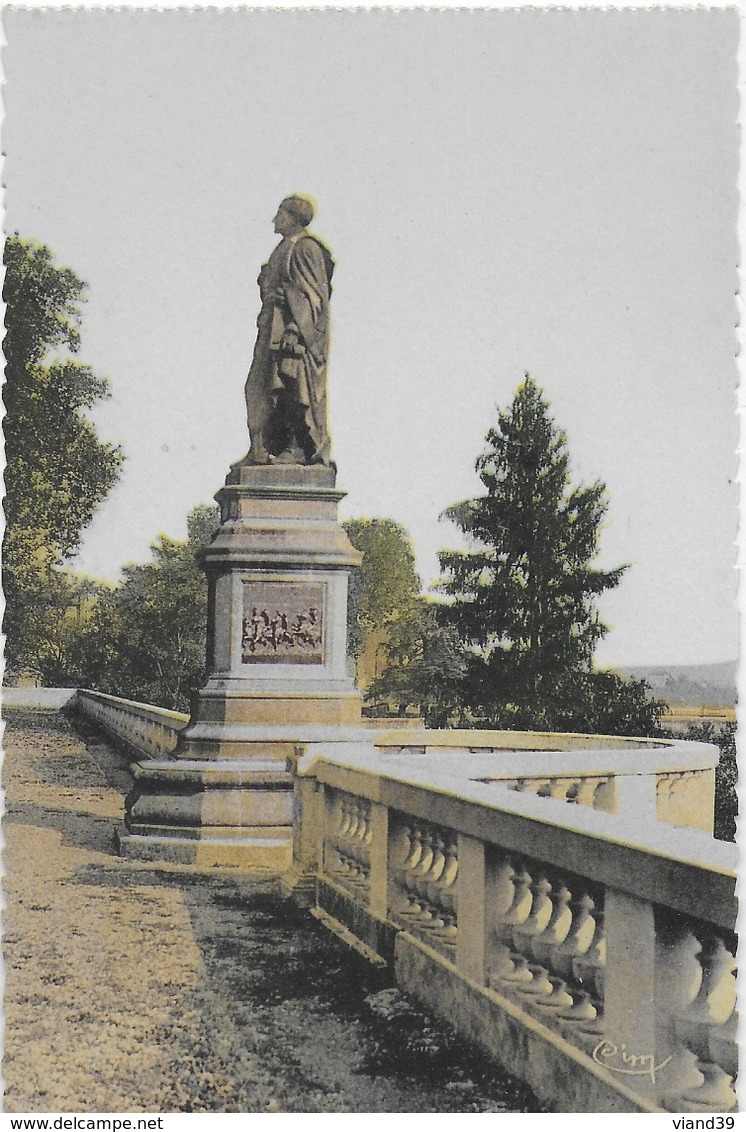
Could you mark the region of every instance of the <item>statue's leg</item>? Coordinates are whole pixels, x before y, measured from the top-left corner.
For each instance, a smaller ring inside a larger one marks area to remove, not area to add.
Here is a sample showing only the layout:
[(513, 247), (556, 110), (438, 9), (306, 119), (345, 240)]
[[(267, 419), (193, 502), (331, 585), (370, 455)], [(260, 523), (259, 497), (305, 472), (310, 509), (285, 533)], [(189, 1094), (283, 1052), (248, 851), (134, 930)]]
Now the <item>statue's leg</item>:
[(248, 426), (251, 444), (247, 460), (251, 463), (264, 464), (269, 463), (270, 455), (267, 434), (273, 403), (272, 383), (275, 366), (275, 354), (270, 348), (267, 322), (260, 317), (258, 334), (251, 366), (245, 386), (245, 394)]
[(269, 462), (269, 455), (265, 442), (268, 414), (268, 396), (264, 387), (263, 375), (259, 373), (252, 367), (246, 382), (245, 391), (247, 414), (247, 421), (251, 443), (247, 462), (255, 464), (265, 464)]
[(269, 418), (265, 434), (268, 450), (274, 461), (285, 462), (294, 462), (291, 457), (291, 452), (293, 436), (289, 419), (290, 408), (286, 388), (284, 387), (275, 392), (273, 408)]
[(268, 446), (277, 463), (303, 464), (308, 462), (303, 442), (305, 439), (303, 406), (298, 403), (297, 379), (289, 375), (282, 375), (283, 387), (277, 394), (275, 408), (269, 432)]

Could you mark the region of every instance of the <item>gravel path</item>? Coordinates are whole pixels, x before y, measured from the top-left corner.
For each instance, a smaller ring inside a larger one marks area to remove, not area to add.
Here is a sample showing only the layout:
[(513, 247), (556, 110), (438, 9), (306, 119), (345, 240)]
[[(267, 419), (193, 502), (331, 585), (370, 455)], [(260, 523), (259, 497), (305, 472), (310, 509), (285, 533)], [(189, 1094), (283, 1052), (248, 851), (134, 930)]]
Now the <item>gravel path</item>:
[(208, 875), (125, 863), (114, 854), (113, 828), (121, 819), (130, 778), (121, 756), (95, 736), (83, 733), (56, 712), (8, 708), (3, 779), (7, 793), (5, 825), (5, 1110), (9, 1112), (540, 1112), (529, 1090), (504, 1076), (444, 1027), (431, 1021), (394, 989), (382, 987), (375, 972), (280, 896), (273, 882), (217, 869)]

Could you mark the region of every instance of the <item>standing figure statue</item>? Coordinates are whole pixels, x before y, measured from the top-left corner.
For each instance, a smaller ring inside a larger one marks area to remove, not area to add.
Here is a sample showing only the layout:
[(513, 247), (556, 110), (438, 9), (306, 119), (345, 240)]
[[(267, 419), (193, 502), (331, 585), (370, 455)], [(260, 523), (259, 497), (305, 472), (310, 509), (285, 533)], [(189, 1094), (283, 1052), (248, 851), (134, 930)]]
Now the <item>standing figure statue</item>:
[(329, 304), (334, 263), (329, 250), (306, 229), (313, 217), (313, 205), (303, 197), (290, 196), (281, 203), (274, 219), (274, 231), (283, 237), (258, 275), (262, 306), (257, 320), (258, 334), (245, 391), (251, 447), (246, 461), (256, 464), (281, 463), (330, 465), (330, 442), (327, 419), (327, 368), (329, 337)]

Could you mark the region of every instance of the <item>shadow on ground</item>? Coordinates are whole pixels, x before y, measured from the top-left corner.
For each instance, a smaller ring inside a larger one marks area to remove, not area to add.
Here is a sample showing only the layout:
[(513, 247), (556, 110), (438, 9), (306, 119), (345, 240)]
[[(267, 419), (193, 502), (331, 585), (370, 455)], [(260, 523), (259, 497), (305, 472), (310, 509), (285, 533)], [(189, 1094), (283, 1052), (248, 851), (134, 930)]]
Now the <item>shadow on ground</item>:
[(14, 722), (29, 728), (35, 745), (31, 763), (34, 778), (56, 788), (38, 801), (15, 801), (7, 820), (58, 830), (66, 842), (97, 857), (77, 868), (70, 882), (99, 891), (132, 888), (134, 900), (143, 900), (144, 890), (176, 894), (188, 913), (192, 939), (200, 956), (196, 985), (181, 991), (180, 1015), (155, 1025), (151, 1039), (179, 1065), (178, 1076), (163, 1081), (161, 1111), (246, 1112), (542, 1112), (531, 1092), (445, 1026), (430, 1017), (386, 982), (386, 978), (281, 895), (275, 881), (221, 870), (210, 874), (126, 863), (114, 854), (113, 817), (95, 813), (96, 792), (127, 791), (126, 757), (104, 743), (94, 731), (49, 713), (26, 713)]

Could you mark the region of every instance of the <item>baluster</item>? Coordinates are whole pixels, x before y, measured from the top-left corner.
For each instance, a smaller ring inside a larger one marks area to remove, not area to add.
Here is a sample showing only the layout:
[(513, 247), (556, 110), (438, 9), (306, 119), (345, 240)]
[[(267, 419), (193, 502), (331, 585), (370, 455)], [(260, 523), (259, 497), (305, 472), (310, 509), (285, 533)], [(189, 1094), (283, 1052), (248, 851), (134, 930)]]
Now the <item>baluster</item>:
[[(602, 1032), (601, 1019), (603, 1012), (605, 970), (606, 972), (606, 941), (604, 931), (604, 912), (598, 909), (595, 914), (596, 927), (591, 945), (587, 951), (572, 960), (573, 973), (577, 981), (576, 986), (569, 988), (574, 997), (579, 989), (582, 996), (580, 1004), (583, 1017), (578, 1017), (578, 1012), (568, 1011), (560, 1011), (560, 1019), (580, 1043), (595, 1042)], [(593, 1010), (588, 1010), (589, 1004)]]
[(354, 841), (351, 845), (350, 831), (355, 829), (359, 821), (359, 814), (363, 804), (360, 800), (340, 791), (336, 796), (334, 808), (334, 826), (332, 836), (328, 843), (333, 856), (333, 862), (329, 871), (340, 879), (354, 885), (364, 884), (366, 879), (362, 872), (354, 851)]
[[(547, 960), (550, 971), (558, 977), (562, 987), (572, 999), (572, 1005), (562, 1004), (554, 1012), (557, 1022), (568, 1037), (578, 1039), (585, 1045), (584, 1039), (597, 1036), (600, 1031), (601, 1003), (591, 995), (595, 987), (578, 985), (574, 966), (577, 961), (590, 952), (597, 940), (600, 915), (596, 908), (596, 903), (589, 893), (583, 892), (576, 898), (571, 900), (569, 906), (573, 918), (571, 926), (565, 938), (550, 951)], [(600, 956), (593, 956), (588, 973), (594, 973)]]
[(592, 994), (599, 1000), (603, 1000), (603, 995), (606, 959), (606, 943), (604, 931), (604, 914), (599, 910), (596, 914), (596, 929), (592, 943), (588, 951), (575, 957), (572, 962), (572, 968), (575, 978), (583, 989), (590, 988)]
[(511, 947), (513, 930), (528, 918), (533, 903), (532, 878), (522, 861), (515, 869), (512, 879), (514, 893), (511, 905), (498, 921), (495, 930), (497, 943), (492, 971), (489, 978), (490, 985), (500, 987), (504, 982), (511, 984), (517, 981), (525, 982), (532, 977), (525, 958), (514, 953)]
[(573, 921), (573, 914), (570, 907), (571, 893), (561, 880), (553, 891), (553, 909), (551, 917), (543, 932), (527, 940), (527, 948), (535, 959), (548, 974), (548, 980), (551, 987), (550, 993), (539, 997), (535, 1004), (538, 1010), (552, 1014), (561, 1010), (571, 1009), (574, 1004), (573, 999), (564, 980), (550, 973), (552, 952), (567, 938)]
[(662, 1099), (663, 1107), (670, 1111), (727, 1112), (735, 1108), (738, 1099), (732, 1087), (733, 1078), (716, 1065), (701, 1062), (691, 1050), (681, 1047), (671, 1058), (665, 1068), (665, 1075), (661, 1080), (663, 1088)]
[(549, 965), (549, 958), (553, 950), (567, 939), (573, 922), (573, 914), (570, 905), (572, 894), (564, 883), (560, 880), (553, 890), (552, 909), (551, 917), (543, 930), (527, 941), (527, 946), (534, 959), (545, 966)]
[(659, 961), (665, 973), (663, 985), (667, 1010), (672, 1015), (677, 1016), (682, 1014), (696, 999), (701, 989), (703, 981), (703, 968), (700, 958), (702, 951), (702, 944), (689, 928), (676, 926), (670, 928), (662, 927), (658, 934)]
[(438, 832), (433, 836), (433, 856), (431, 866), (427, 874), (423, 879), (422, 894), (428, 901), (423, 913), (423, 927), (429, 930), (442, 929), (444, 922), (441, 917), (439, 903), (440, 888), (439, 884), (446, 860), (444, 852), (445, 842), (443, 835)]
[(697, 996), (686, 1011), (686, 1018), (700, 1020), (710, 1026), (722, 1025), (729, 1020), (735, 1008), (737, 999), (736, 988), (736, 959), (719, 937), (714, 936), (707, 939), (702, 949), (702, 977)]
[(596, 921), (594, 914), (596, 908), (595, 901), (587, 892), (583, 892), (576, 899), (572, 900), (570, 905), (573, 916), (572, 924), (565, 939), (551, 953), (549, 960), (551, 970), (566, 980), (573, 979), (573, 958), (584, 954), (591, 948), (596, 931)]
[(421, 876), (427, 872), (432, 861), (431, 833), (427, 827), (417, 827), (416, 828), (417, 842), (417, 858), (416, 863), (408, 865), (402, 875), (402, 884), (407, 904), (400, 914), (408, 918), (418, 918), (422, 912), (422, 905), (419, 895), (418, 887)]
[(373, 835), (371, 812), (371, 803), (365, 800), (363, 814), (363, 820), (360, 832), (359, 843), (359, 857), (361, 868), (361, 881), (363, 885), (367, 886), (370, 878), (370, 854)]
[[(542, 935), (551, 920), (554, 908), (550, 895), (553, 886), (544, 875), (538, 877), (532, 886), (535, 895), (533, 900), (530, 914), (523, 923), (513, 928), (512, 937), (516, 951), (528, 960), (532, 958), (532, 945), (536, 937)], [(547, 999), (551, 996), (555, 988), (548, 978), (548, 973), (542, 965), (528, 961), (528, 968), (532, 976), (531, 982), (522, 981), (517, 988), (523, 994)]]
[(358, 799), (350, 798), (349, 805), (350, 821), (343, 833), (344, 838), (354, 840), (360, 824), (361, 816), (361, 806)]
[(372, 831), (371, 808), (368, 802), (366, 806), (364, 826), (362, 832), (361, 841), (368, 851), (372, 843)]
[(412, 850), (412, 832), (409, 824), (393, 824), (390, 832), (388, 849), (390, 862), (390, 870), (396, 877), (400, 873)]
[(584, 805), (593, 808), (595, 804), (595, 796), (600, 786), (608, 782), (608, 778), (600, 777), (593, 777), (589, 776), (576, 780), (568, 793), (567, 801), (575, 804)]
[(350, 840), (349, 853), (353, 861), (354, 866), (351, 878), (354, 883), (359, 886), (364, 886), (367, 881), (367, 863), (365, 845), (365, 838), (370, 826), (368, 803), (362, 800), (357, 800), (355, 805), (356, 813), (356, 821), (349, 835)]
[(407, 868), (407, 864), (412, 858), (415, 851), (415, 837), (413, 824), (410, 822), (392, 823), (389, 841), (389, 864), (391, 883), (387, 885), (387, 911), (390, 917), (395, 920), (401, 909), (404, 898), (403, 876)]
[(351, 821), (351, 811), (349, 801), (346, 795), (337, 795), (337, 824), (336, 833), (338, 837), (344, 837), (348, 831)]
[(519, 781), (523, 784), (521, 788), (522, 792), (530, 792), (540, 796), (545, 796), (544, 792), (549, 786), (553, 779), (546, 777), (547, 778), (524, 778)]
[(435, 839), (435, 848), (433, 861), (426, 887), (426, 894), (429, 902), (428, 913), (430, 917), (427, 926), (430, 932), (443, 942), (450, 943), (451, 937), (455, 935), (455, 897), (452, 891), (458, 869), (457, 850), (455, 840), (441, 830)]
[(457, 885), (459, 865), (458, 860), (458, 843), (455, 835), (447, 835), (445, 847), (445, 860), (439, 883), (439, 903), (441, 910), (442, 927), (437, 928), (435, 934), (448, 949), (455, 949), (458, 931), (457, 926)]
[(328, 813), (329, 817), (328, 824), (324, 834), (324, 852), (325, 868), (328, 873), (334, 873), (339, 867), (339, 854), (336, 844), (336, 838), (343, 823), (343, 802), (339, 795), (330, 793)]
[(502, 856), (494, 868), (494, 875), (491, 888), (494, 899), (492, 915), (498, 923), (504, 919), (514, 902), (516, 891), (515, 879), (516, 873), (509, 856)]
[(407, 870), (415, 852), (415, 827), (410, 823), (399, 826), (391, 840), (390, 845), (391, 867), (397, 885), (401, 887), (403, 875)]
[(542, 797), (550, 797), (566, 801), (568, 793), (572, 785), (572, 780), (565, 777), (550, 778), (547, 784), (537, 791), (537, 794)]
[(737, 992), (736, 981), (737, 967), (736, 958), (719, 938), (715, 953), (711, 956), (707, 974), (707, 1008), (711, 1026), (708, 1041), (708, 1054), (711, 1061), (722, 1068), (734, 1079), (737, 1075), (738, 1053), (737, 1033), (738, 1029)]
[[(731, 1080), (736, 1077), (737, 1067), (736, 958), (718, 936), (705, 937), (701, 950), (695, 953), (700, 956), (700, 977), (698, 986), (693, 978), (690, 982), (690, 989), (696, 989), (696, 994), (673, 1021), (676, 1037), (700, 1059), (700, 1067), (704, 1074), (709, 1063), (721, 1069)], [(688, 933), (691, 940), (697, 938)]]
[(433, 912), (429, 905), (428, 894), (428, 887), (433, 875), (433, 869), (436, 858), (436, 851), (438, 839), (438, 832), (430, 826), (426, 831), (423, 840), (423, 854), (420, 862), (414, 872), (411, 887), (416, 897), (416, 906), (415, 915), (421, 927), (428, 926), (433, 917)]
[(349, 878), (354, 870), (354, 863), (347, 853), (346, 854), (342, 848), (336, 847), (335, 851), (337, 858), (338, 864), (332, 871), (345, 879)]
[(335, 856), (336, 864), (330, 869), (343, 883), (355, 890), (365, 889), (369, 881), (369, 846), (372, 834), (370, 816), (370, 804), (365, 800), (340, 791), (337, 796), (336, 819), (336, 830), (330, 844)]
[(410, 849), (402, 864), (401, 872), (403, 876), (414, 869), (420, 861), (423, 849), (422, 842), (422, 832), (418, 824), (413, 824), (408, 829)]
[(553, 909), (552, 902), (549, 896), (551, 892), (551, 884), (544, 875), (540, 875), (531, 886), (534, 894), (529, 915), (522, 921), (514, 925), (511, 935), (515, 949), (524, 954), (530, 955), (529, 940), (543, 932), (550, 921)]
[(512, 939), (512, 933), (514, 926), (521, 924), (529, 915), (533, 901), (533, 896), (531, 888), (532, 878), (522, 861), (516, 868), (513, 878), (514, 894), (511, 905), (499, 921), (496, 928), (496, 933), (501, 943), (509, 943)]

